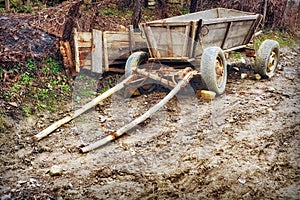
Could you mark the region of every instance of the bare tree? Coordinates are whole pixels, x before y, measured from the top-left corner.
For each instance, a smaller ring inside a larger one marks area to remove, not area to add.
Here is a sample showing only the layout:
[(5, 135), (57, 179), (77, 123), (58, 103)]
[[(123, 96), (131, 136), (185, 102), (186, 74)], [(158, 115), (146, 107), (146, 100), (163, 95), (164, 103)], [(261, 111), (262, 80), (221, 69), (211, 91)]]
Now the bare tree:
[(168, 8), (166, 0), (157, 0), (158, 6), (160, 12), (160, 16), (163, 18), (167, 18), (168, 16)]
[(136, 0), (135, 2), (134, 0), (134, 5), (132, 19), (132, 24), (134, 29), (138, 28), (138, 24), (140, 23), (142, 15), (142, 0)]
[(9, 0), (5, 0), (5, 9), (8, 10), (10, 9), (10, 4)]
[(192, 13), (196, 12), (198, 7), (198, 0), (191, 0), (190, 3), (189, 12)]

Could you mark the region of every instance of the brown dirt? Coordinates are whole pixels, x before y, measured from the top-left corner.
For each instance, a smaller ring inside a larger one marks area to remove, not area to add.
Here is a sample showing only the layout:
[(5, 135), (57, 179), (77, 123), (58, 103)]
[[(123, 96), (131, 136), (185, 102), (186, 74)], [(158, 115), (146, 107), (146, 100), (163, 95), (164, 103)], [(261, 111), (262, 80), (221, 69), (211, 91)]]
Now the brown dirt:
[[(31, 137), (56, 120), (62, 117), (70, 107), (58, 113), (46, 113), (23, 119), (17, 122), (9, 118), (4, 118), (4, 123), (10, 127), (1, 136), (1, 168), (0, 191), (2, 199), (173, 199), (298, 199), (300, 195), (299, 165), (300, 161), (299, 100), (300, 48), (283, 49), (279, 69), (273, 79), (263, 80), (252, 80), (250, 76), (254, 73), (243, 64), (239, 71), (230, 70), (226, 93), (212, 101), (207, 101), (191, 96), (179, 96), (173, 99), (159, 112), (128, 134), (100, 148), (86, 154), (79, 154), (78, 148), (105, 136), (109, 132), (118, 128), (144, 112), (152, 105), (164, 96), (166, 92), (157, 92), (129, 99), (116, 95), (104, 103), (70, 123), (62, 127), (40, 142), (33, 142)], [(49, 170), (54, 164), (64, 168), (61, 176), (49, 176)], [(249, 78), (240, 79), (240, 72), (249, 73)]]

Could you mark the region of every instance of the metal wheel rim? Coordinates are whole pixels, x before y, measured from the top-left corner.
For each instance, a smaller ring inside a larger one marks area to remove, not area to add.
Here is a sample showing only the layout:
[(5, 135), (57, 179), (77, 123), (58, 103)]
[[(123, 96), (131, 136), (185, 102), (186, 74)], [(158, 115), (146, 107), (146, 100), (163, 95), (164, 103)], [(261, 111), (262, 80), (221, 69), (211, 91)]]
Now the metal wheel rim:
[(267, 73), (272, 73), (275, 69), (277, 62), (278, 58), (276, 50), (274, 50), (272, 51), (267, 64)]
[(223, 62), (221, 57), (219, 55), (216, 60), (215, 69), (216, 75), (216, 79), (218, 87), (220, 87), (222, 85), (224, 78), (224, 73), (225, 75), (224, 70), (225, 70), (224, 67), (224, 62)]

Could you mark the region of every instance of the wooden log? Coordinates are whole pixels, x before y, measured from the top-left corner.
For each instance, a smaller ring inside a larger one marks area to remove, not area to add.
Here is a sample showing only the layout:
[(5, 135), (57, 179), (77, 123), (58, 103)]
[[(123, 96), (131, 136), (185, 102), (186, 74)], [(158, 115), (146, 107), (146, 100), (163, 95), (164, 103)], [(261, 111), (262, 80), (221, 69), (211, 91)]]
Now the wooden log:
[(184, 77), (168, 95), (158, 103), (141, 116), (135, 119), (135, 120), (128, 124), (122, 127), (115, 132), (109, 135), (104, 138), (97, 141), (96, 142), (89, 145), (80, 149), (81, 153), (85, 153), (100, 147), (101, 146), (109, 142), (122, 135), (126, 132), (134, 127), (144, 121), (157, 111), (162, 107), (172, 98), (184, 87), (188, 84), (190, 80), (196, 73), (196, 71), (191, 71)]
[(82, 114), (88, 110), (95, 106), (100, 102), (109, 97), (113, 94), (122, 89), (133, 77), (133, 75), (127, 78), (120, 83), (115, 86), (104, 93), (100, 95), (88, 103), (83, 106), (83, 107), (77, 110), (69, 116), (67, 116), (60, 120), (54, 123), (39, 133), (33, 136), (34, 140), (36, 140), (38, 141), (45, 137), (51, 133), (62, 125), (68, 122)]

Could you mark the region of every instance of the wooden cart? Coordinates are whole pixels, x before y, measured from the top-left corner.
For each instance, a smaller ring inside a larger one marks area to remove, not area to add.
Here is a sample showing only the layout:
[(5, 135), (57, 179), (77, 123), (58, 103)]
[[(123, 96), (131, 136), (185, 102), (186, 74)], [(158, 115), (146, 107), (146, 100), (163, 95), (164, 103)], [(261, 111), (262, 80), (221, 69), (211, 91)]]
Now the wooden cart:
[[(167, 96), (141, 116), (130, 123), (124, 126), (100, 140), (85, 147), (81, 148), (81, 152), (87, 152), (96, 148), (120, 136), (149, 117), (163, 106), (193, 79), (201, 79), (207, 89), (213, 91), (217, 94), (222, 94), (225, 90), (227, 75), (227, 65), (226, 58), (224, 53), (237, 50), (243, 50), (246, 48), (253, 48), (252, 39), (258, 32), (258, 27), (262, 17), (261, 15), (233, 10), (219, 8), (210, 10), (144, 23), (140, 25), (146, 39), (149, 52), (136, 52), (130, 55), (125, 66), (125, 80), (90, 102), (70, 115), (56, 122), (38, 134), (33, 137), (37, 140), (39, 140), (46, 136), (63, 124), (68, 122), (123, 88), (141, 89), (145, 92), (153, 90), (154, 83), (158, 83), (168, 87), (173, 88)], [(277, 42), (272, 40), (266, 40), (261, 45), (256, 53), (256, 61), (254, 69), (259, 74), (264, 77), (269, 77), (273, 76), (279, 57), (279, 46)]]

